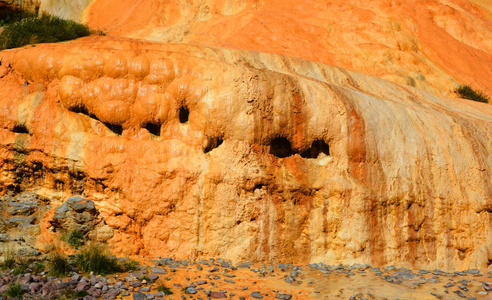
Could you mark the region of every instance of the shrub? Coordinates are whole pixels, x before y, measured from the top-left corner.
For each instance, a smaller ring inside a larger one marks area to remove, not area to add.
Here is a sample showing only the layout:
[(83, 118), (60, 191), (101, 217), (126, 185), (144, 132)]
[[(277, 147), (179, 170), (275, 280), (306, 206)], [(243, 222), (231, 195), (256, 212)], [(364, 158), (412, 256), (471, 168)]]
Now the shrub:
[(92, 31), (85, 25), (69, 20), (65, 20), (58, 17), (44, 14), (39, 17), (30, 15), (20, 20), (7, 25), (4, 30), (0, 35), (0, 50), (15, 48), (30, 44), (41, 43), (51, 43), (75, 39), (81, 37), (87, 36), (92, 33), (101, 35), (105, 34), (101, 31)]
[(44, 271), (45, 269), (45, 264), (42, 262), (36, 262), (32, 270), (33, 274), (37, 275), (38, 274)]
[(8, 297), (20, 299), (22, 296), (23, 292), (21, 288), (20, 284), (16, 283), (17, 284), (10, 285), (7, 289), (4, 294)]
[(99, 245), (95, 244), (91, 244), (90, 246), (80, 252), (76, 257), (76, 263), (79, 269), (85, 272), (93, 272), (99, 275), (106, 275), (114, 273), (123, 271), (122, 266), (118, 262), (116, 258), (111, 257), (105, 253), (104, 249)]
[(29, 268), (29, 262), (25, 259), (17, 259), (16, 266), (13, 272), (14, 275), (18, 275), (27, 273), (27, 269)]
[(66, 275), (70, 272), (71, 268), (71, 267), (67, 258), (59, 253), (56, 253), (51, 256), (49, 263), (49, 272), (52, 276), (61, 277), (65, 276)]
[(73, 229), (69, 231), (69, 232), (62, 235), (61, 239), (66, 242), (72, 247), (77, 249), (83, 245), (85, 241), (85, 236), (79, 231), (75, 229)]
[(16, 259), (13, 254), (9, 251), (8, 251), (3, 255), (5, 256), (3, 261), (0, 264), (0, 268), (3, 270), (9, 270), (13, 269), (16, 265)]
[(462, 85), (455, 90), (455, 94), (456, 92), (460, 98), (467, 99), (479, 102), (488, 103), (489, 101), (489, 97), (485, 94), (482, 92), (473, 90), (470, 86), (466, 85)]
[(172, 295), (173, 293), (170, 289), (163, 284), (160, 284), (157, 288), (158, 292), (161, 292), (165, 294), (163, 295)]

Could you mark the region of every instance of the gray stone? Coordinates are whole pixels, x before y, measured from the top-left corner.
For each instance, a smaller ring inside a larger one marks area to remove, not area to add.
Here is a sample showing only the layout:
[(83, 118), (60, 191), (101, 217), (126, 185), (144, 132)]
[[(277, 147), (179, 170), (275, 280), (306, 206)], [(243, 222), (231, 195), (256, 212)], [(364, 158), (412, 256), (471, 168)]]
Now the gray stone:
[(84, 281), (80, 281), (77, 285), (76, 289), (74, 290), (79, 291), (87, 291), (90, 287), (90, 286), (89, 282)]
[(187, 287), (189, 288), (186, 288), (185, 293), (188, 294), (196, 294), (197, 292), (197, 290), (191, 287)]
[(486, 291), (490, 291), (492, 290), (492, 286), (488, 283), (484, 282), (482, 284), (482, 288)]
[(249, 295), (253, 298), (258, 299), (262, 299), (264, 298), (259, 292), (255, 291), (253, 292)]
[(291, 294), (287, 294), (279, 293), (276, 295), (276, 299), (289, 300), (293, 297), (292, 296)]
[(167, 270), (163, 268), (152, 268), (150, 269), (151, 273), (158, 274), (162, 275), (167, 274)]
[(133, 300), (144, 300), (146, 297), (144, 293), (139, 292), (135, 292), (134, 294), (133, 292)]

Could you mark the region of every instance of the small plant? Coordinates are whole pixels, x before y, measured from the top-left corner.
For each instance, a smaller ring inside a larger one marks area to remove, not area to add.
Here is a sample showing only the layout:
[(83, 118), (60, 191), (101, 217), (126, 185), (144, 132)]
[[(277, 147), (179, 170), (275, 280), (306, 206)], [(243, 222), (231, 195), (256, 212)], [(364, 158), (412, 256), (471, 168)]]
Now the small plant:
[(76, 257), (76, 263), (80, 270), (87, 272), (93, 272), (99, 275), (106, 275), (122, 271), (122, 266), (118, 263), (117, 259), (109, 256), (105, 252), (102, 246), (96, 244), (92, 244), (85, 249), (80, 252)]
[(69, 231), (69, 232), (62, 235), (61, 239), (66, 242), (72, 247), (77, 249), (81, 247), (84, 243), (85, 241), (85, 237), (80, 231), (76, 229), (73, 229)]
[(9, 251), (8, 250), (5, 254), (4, 252), (4, 259), (0, 264), (0, 268), (3, 270), (10, 270), (14, 268), (17, 262), (13, 254)]
[(121, 271), (122, 272), (126, 272), (130, 271), (137, 270), (139, 266), (139, 262), (134, 260), (127, 260), (123, 262), (121, 262), (119, 263)]
[(52, 276), (61, 277), (62, 277), (68, 274), (71, 268), (67, 258), (59, 253), (56, 253), (51, 256), (49, 263), (49, 272)]
[(21, 288), (20, 284), (16, 283), (9, 286), (5, 292), (5, 296), (13, 298), (21, 299), (22, 297), (23, 292)]
[(467, 99), (479, 102), (488, 103), (489, 101), (489, 97), (485, 94), (482, 92), (473, 90), (470, 86), (466, 85), (462, 85), (455, 90), (455, 94), (456, 92), (460, 98)]
[(32, 270), (33, 274), (37, 275), (38, 274), (42, 273), (45, 269), (46, 266), (45, 265), (43, 262), (38, 262), (40, 261), (36, 262)]
[(17, 264), (16, 262), (16, 266), (14, 269), (13, 274), (15, 275), (19, 275), (27, 273), (27, 269), (29, 268), (29, 263), (27, 260), (23, 259), (18, 259)]
[(173, 293), (170, 289), (163, 284), (161, 282), (157, 288), (158, 292), (160, 292), (164, 293), (165, 297), (167, 295), (172, 295)]

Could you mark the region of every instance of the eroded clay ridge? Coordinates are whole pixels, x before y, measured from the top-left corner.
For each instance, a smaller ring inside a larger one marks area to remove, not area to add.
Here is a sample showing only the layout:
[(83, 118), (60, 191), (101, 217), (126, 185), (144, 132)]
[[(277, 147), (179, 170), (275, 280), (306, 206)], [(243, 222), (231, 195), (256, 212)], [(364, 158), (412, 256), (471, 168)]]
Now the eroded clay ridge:
[[(2, 193), (30, 190), (61, 203), (74, 193), (92, 199), (114, 235), (108, 242), (118, 254), (158, 255), (185, 258), (219, 256), (235, 260), (349, 263), (360, 262), (381, 265), (392, 263), (404, 266), (461, 269), (473, 267), (485, 268), (492, 257), (491, 225), (492, 197), (492, 106), (465, 100), (444, 99), (407, 87), (392, 84), (380, 79), (313, 62), (263, 53), (182, 45), (164, 45), (104, 37), (93, 37), (62, 44), (48, 44), (0, 53), (1, 179)], [(49, 241), (49, 212), (38, 243)]]

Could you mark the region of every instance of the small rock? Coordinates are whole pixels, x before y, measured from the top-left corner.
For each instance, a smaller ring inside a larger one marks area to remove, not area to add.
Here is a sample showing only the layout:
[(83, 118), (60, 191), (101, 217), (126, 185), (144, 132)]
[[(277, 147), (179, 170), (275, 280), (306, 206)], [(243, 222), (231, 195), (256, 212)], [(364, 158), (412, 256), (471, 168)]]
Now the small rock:
[(488, 283), (484, 282), (482, 284), (482, 288), (486, 291), (490, 291), (492, 290), (492, 286)]
[(188, 294), (196, 294), (197, 292), (197, 290), (191, 287), (187, 287), (189, 288), (186, 288), (185, 293)]
[(276, 295), (276, 299), (289, 300), (293, 297), (292, 296), (291, 294), (287, 294), (279, 293)]
[(144, 293), (139, 292), (135, 292), (134, 294), (133, 292), (133, 300), (144, 300), (146, 297)]
[(210, 293), (209, 297), (214, 298), (227, 298), (227, 295), (223, 292), (218, 291), (214, 291)]
[(163, 275), (168, 273), (167, 272), (166, 269), (160, 268), (151, 268), (151, 273)]
[(262, 299), (264, 298), (259, 292), (255, 291), (253, 292), (249, 295), (253, 298), (258, 299)]

